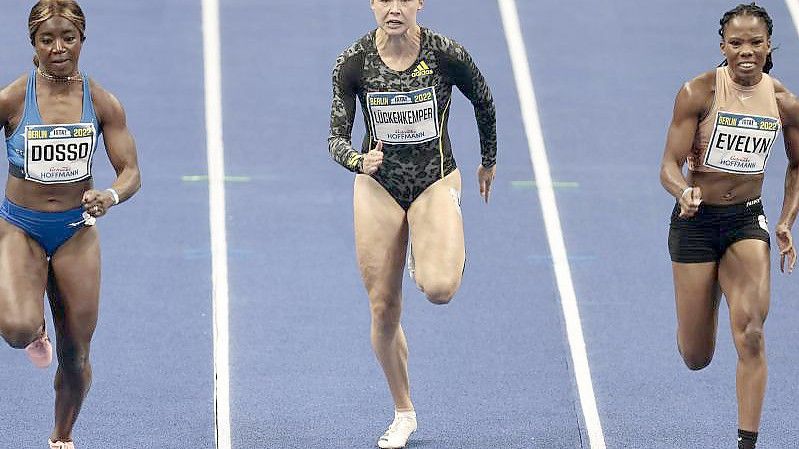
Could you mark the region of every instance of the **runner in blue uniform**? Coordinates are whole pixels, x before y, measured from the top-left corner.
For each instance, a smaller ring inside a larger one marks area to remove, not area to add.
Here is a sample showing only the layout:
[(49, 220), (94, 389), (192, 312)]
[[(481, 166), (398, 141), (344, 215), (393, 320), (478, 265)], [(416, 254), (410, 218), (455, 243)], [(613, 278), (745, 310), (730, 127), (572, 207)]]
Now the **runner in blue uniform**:
[[(100, 269), (99, 237), (94, 225), (96, 218), (104, 216), (112, 207), (131, 197), (140, 188), (140, 177), (134, 141), (127, 127), (124, 110), (116, 98), (79, 70), (78, 62), (85, 35), (85, 16), (75, 0), (41, 0), (32, 8), (29, 18), (30, 39), (35, 51), (35, 68), (0, 90), (0, 124), (5, 130), (9, 175), (0, 211), (0, 334), (13, 348), (26, 348), (36, 366), (47, 367), (51, 358), (51, 348), (44, 324), (44, 295), (46, 291), (54, 318), (58, 367), (55, 378), (55, 424), (48, 442), (51, 449), (74, 449), (72, 430), (92, 380), (92, 372), (89, 357), (91, 339), (96, 325), (99, 301)], [(108, 157), (118, 176), (111, 187), (104, 190), (94, 189), (92, 181), (92, 162), (101, 133), (104, 140)]]

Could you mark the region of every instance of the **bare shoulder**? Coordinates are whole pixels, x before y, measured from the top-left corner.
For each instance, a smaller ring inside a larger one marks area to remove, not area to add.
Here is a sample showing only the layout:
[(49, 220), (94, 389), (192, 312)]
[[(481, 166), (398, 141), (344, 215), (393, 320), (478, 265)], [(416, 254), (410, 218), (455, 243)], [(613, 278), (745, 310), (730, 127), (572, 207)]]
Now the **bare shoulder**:
[(110, 92), (93, 79), (90, 79), (90, 89), (93, 103), (100, 122), (112, 122), (118, 120), (124, 120), (124, 109), (118, 99)]
[(715, 89), (716, 75), (716, 70), (705, 72), (684, 83), (680, 92), (684, 93), (687, 99), (696, 100), (700, 99), (705, 100), (714, 93)]
[(0, 90), (0, 113), (7, 116), (15, 115), (14, 114), (18, 108), (19, 110), (24, 105), (28, 76), (28, 74), (24, 74)]
[(694, 114), (701, 115), (706, 112), (715, 92), (716, 72), (714, 69), (703, 73), (684, 83), (681, 88), (677, 96), (675, 107)]
[(769, 75), (774, 85), (774, 89), (776, 94), (784, 93), (785, 92), (789, 92), (786, 86), (777, 78), (773, 76)]
[(799, 101), (795, 95), (783, 84), (776, 78), (772, 77), (774, 85), (774, 89), (778, 107), (784, 125), (795, 126), (799, 125)]

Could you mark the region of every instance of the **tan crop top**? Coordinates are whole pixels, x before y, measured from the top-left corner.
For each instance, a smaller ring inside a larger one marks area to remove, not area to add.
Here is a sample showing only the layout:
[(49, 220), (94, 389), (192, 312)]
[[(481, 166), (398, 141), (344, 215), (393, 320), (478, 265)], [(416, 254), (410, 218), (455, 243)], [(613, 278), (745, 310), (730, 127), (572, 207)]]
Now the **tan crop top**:
[(713, 105), (706, 117), (701, 120), (698, 126), (692, 150), (687, 159), (689, 170), (701, 172), (722, 172), (738, 174), (756, 174), (763, 173), (773, 145), (781, 127), (773, 80), (769, 75), (764, 73), (760, 82), (753, 86), (742, 86), (735, 83), (731, 78), (727, 67), (719, 67), (716, 71), (716, 87)]

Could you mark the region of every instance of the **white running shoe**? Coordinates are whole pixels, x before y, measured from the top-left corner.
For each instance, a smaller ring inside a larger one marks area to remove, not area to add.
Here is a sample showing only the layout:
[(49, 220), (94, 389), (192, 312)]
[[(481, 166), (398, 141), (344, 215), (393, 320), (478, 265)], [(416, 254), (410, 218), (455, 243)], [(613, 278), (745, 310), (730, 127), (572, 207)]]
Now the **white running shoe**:
[(54, 441), (48, 439), (49, 448), (52, 449), (75, 449), (74, 442), (52, 442)]
[(401, 412), (395, 411), (395, 418), (385, 433), (379, 439), (377, 443), (378, 447), (382, 449), (399, 449), (405, 447), (411, 434), (417, 430), (417, 423), (415, 411)]

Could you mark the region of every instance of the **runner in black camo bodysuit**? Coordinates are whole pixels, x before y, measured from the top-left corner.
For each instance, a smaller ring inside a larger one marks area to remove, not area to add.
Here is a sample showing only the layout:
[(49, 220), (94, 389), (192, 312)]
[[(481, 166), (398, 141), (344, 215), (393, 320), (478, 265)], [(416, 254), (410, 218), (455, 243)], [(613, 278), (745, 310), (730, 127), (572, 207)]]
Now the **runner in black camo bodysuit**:
[(457, 86), (473, 104), (480, 134), (483, 167), (490, 168), (496, 164), (496, 129), (495, 111), (491, 93), (482, 75), (464, 48), (452, 40), (421, 26), (421, 50), (417, 59), (407, 70), (397, 71), (390, 68), (380, 58), (375, 42), (376, 30), (364, 36), (338, 57), (333, 74), (333, 103), (331, 111), (331, 132), (329, 147), (332, 158), (353, 172), (360, 172), (363, 157), (351, 145), (351, 133), (355, 117), (356, 96), (360, 102), (367, 129), (361, 149), (365, 154), (381, 139), (385, 148), (383, 166), (373, 176), (405, 210), (430, 185), (453, 171), (457, 167), (451, 151), (447, 127), (453, 85)]
[[(333, 74), (333, 98), (329, 147), (332, 158), (356, 174), (354, 189), (354, 223), (357, 260), (370, 303), (372, 346), (385, 374), (394, 402), (394, 420), (376, 444), (381, 448), (403, 448), (417, 427), (415, 411), (410, 395), (407, 342), (400, 321), (402, 305), (402, 275), (407, 252), (411, 277), (433, 304), (448, 304), (460, 286), (465, 262), (465, 245), (460, 207), (461, 176), (452, 155), (447, 129), (452, 86), (457, 86), (473, 104), (480, 134), (482, 160), (476, 172), (481, 195), (487, 203), (496, 168), (496, 139), (495, 112), (489, 88), (469, 55), (459, 44), (416, 23), (417, 12), (425, 5), (424, 0), (370, 0), (378, 28), (360, 39), (338, 57)], [(360, 102), (367, 130), (360, 153), (351, 146), (351, 133), (356, 114), (356, 97)], [(450, 367), (442, 366), (443, 373), (449, 373)]]

